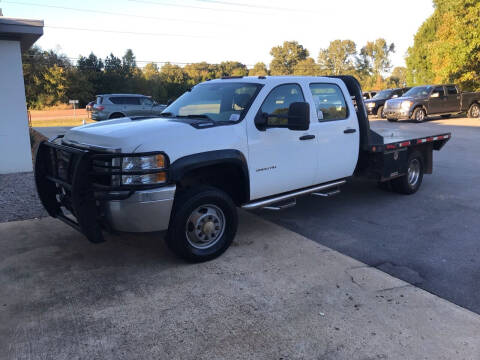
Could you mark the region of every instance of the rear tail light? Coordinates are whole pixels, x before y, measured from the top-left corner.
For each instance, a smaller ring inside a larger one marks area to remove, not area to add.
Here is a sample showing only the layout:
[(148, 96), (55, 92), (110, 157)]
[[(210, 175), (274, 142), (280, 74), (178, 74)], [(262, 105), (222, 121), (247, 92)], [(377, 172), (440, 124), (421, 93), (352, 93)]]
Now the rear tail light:
[(99, 111), (103, 111), (104, 110), (104, 106), (100, 105), (95, 105), (94, 108), (95, 109)]

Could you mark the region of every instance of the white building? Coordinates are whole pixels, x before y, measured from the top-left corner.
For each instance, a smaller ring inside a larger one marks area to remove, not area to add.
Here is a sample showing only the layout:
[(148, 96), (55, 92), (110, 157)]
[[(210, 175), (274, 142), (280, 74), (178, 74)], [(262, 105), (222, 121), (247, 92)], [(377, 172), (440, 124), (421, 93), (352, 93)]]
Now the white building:
[(0, 174), (32, 171), (32, 165), (25, 92), (22, 65), (21, 52), (28, 50), (43, 33), (43, 21), (19, 19), (0, 17), (0, 155)]

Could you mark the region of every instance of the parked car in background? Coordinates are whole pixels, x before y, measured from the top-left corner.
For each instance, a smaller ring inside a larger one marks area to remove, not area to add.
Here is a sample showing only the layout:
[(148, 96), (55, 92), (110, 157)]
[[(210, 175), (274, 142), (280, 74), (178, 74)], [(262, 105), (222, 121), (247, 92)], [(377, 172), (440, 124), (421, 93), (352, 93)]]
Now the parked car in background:
[(87, 103), (86, 107), (86, 111), (89, 112), (93, 110), (93, 106), (95, 103), (95, 101), (89, 101), (91, 102)]
[(383, 111), (384, 109), (385, 102), (390, 99), (393, 98), (401, 97), (404, 93), (410, 89), (410, 87), (406, 87), (404, 88), (400, 88), (388, 89), (377, 92), (371, 99), (365, 100), (365, 104), (369, 115), (375, 115), (380, 118), (385, 118)]
[(406, 119), (410, 119), (419, 122), (423, 122), (429, 115), (439, 115), (445, 118), (449, 117), (453, 114), (457, 114), (462, 112), (466, 112), (468, 117), (480, 117), (480, 93), (466, 92), (460, 92), (458, 86), (451, 84), (445, 85), (430, 85), (413, 87), (401, 97), (386, 101), (384, 109), (384, 113), (389, 121), (394, 121)]
[(144, 95), (134, 94), (105, 94), (103, 95), (97, 95), (95, 104), (93, 106), (91, 118), (97, 121), (130, 116), (153, 116), (158, 115), (167, 107), (164, 105), (158, 104), (149, 97)]
[(363, 92), (363, 99), (365, 100), (373, 98), (377, 93), (377, 91), (369, 91), (367, 92)]

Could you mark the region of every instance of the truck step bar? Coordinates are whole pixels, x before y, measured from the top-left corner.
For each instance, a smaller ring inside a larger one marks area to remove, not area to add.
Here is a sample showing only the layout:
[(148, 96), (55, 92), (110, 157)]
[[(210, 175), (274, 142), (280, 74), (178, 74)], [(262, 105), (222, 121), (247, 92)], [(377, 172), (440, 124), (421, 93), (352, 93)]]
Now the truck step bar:
[(330, 197), (339, 194), (341, 192), (339, 188), (336, 189), (328, 192), (317, 192), (311, 193), (312, 196), (325, 197)]
[(296, 206), (297, 202), (296, 203), (296, 198), (292, 198), (294, 199), (289, 199), (288, 202), (284, 203), (277, 203), (277, 205), (272, 205), (263, 207), (263, 209), (268, 210), (278, 211), (282, 210)]
[[(254, 210), (254, 209), (270, 207), (270, 205), (294, 198), (298, 196), (316, 193), (333, 188), (338, 187), (346, 183), (346, 180), (340, 180), (328, 183), (298, 190), (292, 192), (286, 193), (282, 195), (259, 200), (248, 203), (242, 206), (243, 209), (250, 210)], [(279, 206), (272, 206), (273, 210), (278, 210), (275, 208), (282, 208)]]

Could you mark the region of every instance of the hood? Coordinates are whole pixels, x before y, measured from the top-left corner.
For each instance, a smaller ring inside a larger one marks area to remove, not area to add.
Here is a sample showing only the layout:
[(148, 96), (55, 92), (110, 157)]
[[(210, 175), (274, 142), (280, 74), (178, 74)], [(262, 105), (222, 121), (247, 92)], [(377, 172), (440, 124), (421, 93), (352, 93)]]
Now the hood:
[(171, 136), (172, 133), (178, 133), (180, 128), (183, 130), (190, 128), (194, 129), (187, 123), (168, 118), (130, 118), (126, 117), (86, 125), (70, 129), (65, 135), (63, 140), (72, 144), (85, 145), (115, 149), (120, 149), (124, 152), (133, 152), (140, 146), (147, 135), (154, 133), (159, 137)]
[(388, 102), (394, 103), (394, 102), (411, 101), (415, 101), (415, 98), (413, 97), (399, 97), (397, 98), (389, 99)]

